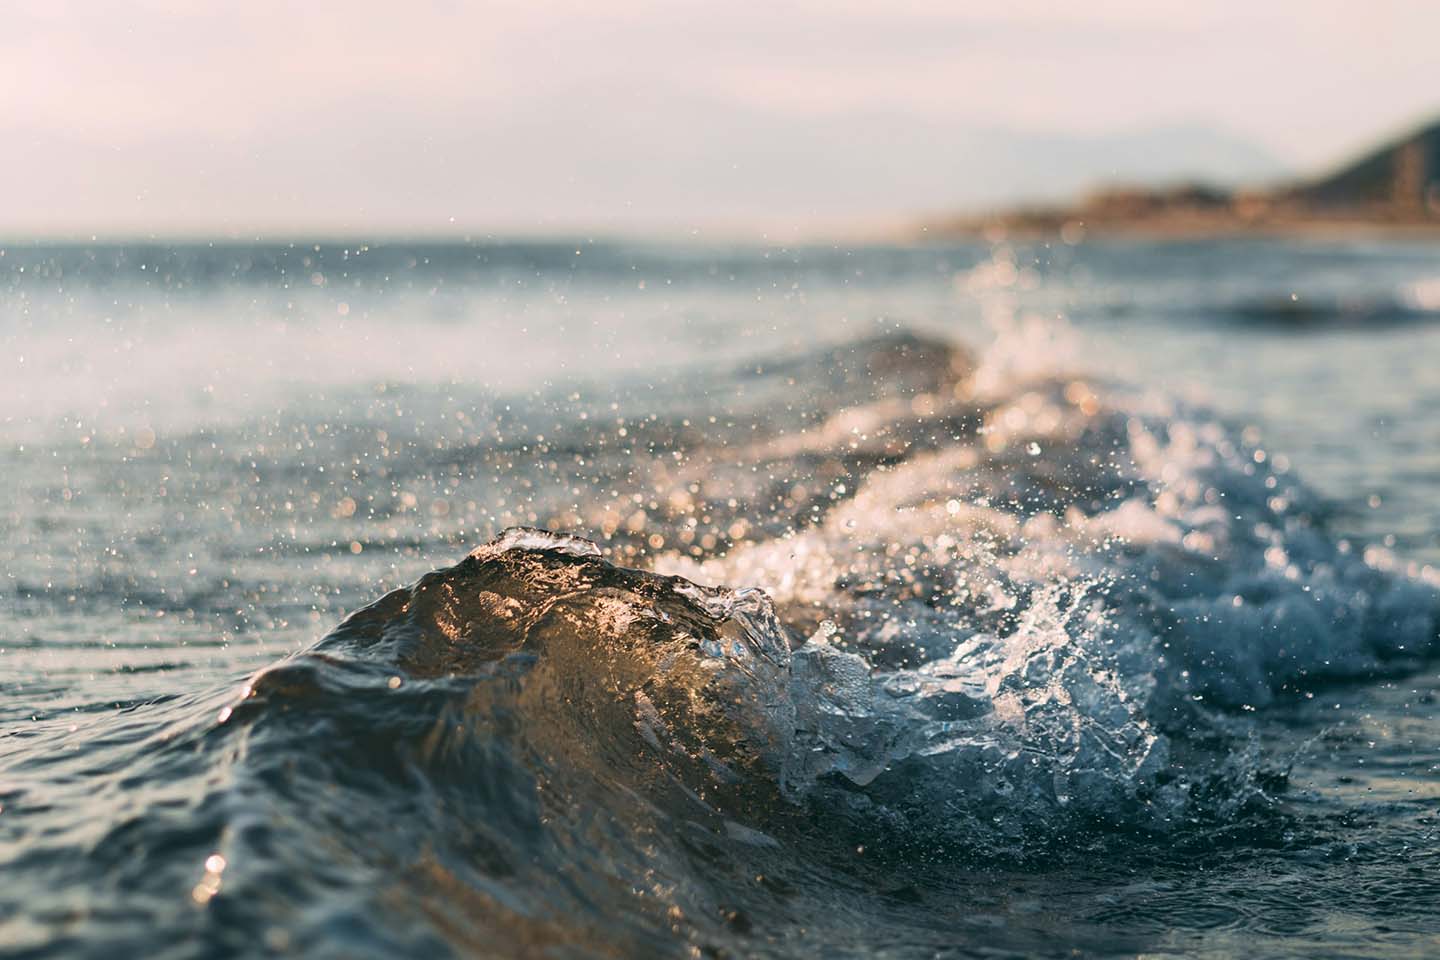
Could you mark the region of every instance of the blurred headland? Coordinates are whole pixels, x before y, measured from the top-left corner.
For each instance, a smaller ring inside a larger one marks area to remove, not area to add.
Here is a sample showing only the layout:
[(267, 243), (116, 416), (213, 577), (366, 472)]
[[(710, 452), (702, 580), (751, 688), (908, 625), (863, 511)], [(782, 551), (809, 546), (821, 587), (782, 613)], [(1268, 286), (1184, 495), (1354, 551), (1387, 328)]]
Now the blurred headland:
[(1299, 232), (1366, 228), (1411, 232), (1440, 232), (1440, 118), (1390, 141), (1317, 177), (1235, 189), (1199, 180), (1154, 186), (1117, 184), (1096, 188), (1074, 204), (1022, 206), (979, 215), (947, 217), (921, 227), (928, 236), (1028, 234), (1059, 235), (1071, 243), (1091, 231), (1169, 235), (1202, 235), (1254, 232)]

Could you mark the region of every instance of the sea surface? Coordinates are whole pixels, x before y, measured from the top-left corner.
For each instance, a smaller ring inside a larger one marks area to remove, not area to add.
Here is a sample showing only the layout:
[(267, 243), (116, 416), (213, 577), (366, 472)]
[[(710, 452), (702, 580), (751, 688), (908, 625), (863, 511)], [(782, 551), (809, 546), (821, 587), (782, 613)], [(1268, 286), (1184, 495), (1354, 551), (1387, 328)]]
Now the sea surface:
[(512, 240), (0, 244), (0, 955), (7, 957), (886, 957), (1155, 956), (1428, 957), (1440, 952), (1440, 244), (1349, 238), (771, 247), (703, 241)]

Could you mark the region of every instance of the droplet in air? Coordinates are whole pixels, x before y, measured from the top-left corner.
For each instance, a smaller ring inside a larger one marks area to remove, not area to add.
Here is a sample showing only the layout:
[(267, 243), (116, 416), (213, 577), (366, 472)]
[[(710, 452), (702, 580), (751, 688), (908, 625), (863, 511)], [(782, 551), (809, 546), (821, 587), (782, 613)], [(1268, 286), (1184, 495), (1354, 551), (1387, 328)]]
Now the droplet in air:
[(827, 619), (822, 621), (819, 625), (816, 631), (810, 638), (810, 642), (820, 644), (824, 644), (829, 643), (831, 638), (835, 636), (838, 632), (838, 626), (832, 621)]

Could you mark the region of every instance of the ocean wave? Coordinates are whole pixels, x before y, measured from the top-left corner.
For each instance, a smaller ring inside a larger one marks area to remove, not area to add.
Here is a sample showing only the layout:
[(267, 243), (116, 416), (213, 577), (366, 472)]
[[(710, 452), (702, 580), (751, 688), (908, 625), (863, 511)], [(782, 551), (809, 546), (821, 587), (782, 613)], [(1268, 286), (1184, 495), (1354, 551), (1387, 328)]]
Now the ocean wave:
[[(743, 370), (747, 406), (723, 423), (680, 412), (623, 426), (582, 418), (546, 431), (543, 452), (590, 470), (594, 491), (579, 503), (577, 479), (559, 485), (548, 508), (536, 483), (532, 513), (568, 513), (580, 535), (519, 526), (349, 616), (318, 644), (222, 692), (133, 708), (77, 760), (34, 750), (6, 767), (3, 827), (33, 810), (86, 810), (96, 783), (114, 799), (114, 815), (35, 839), (10, 867), (43, 884), (14, 942), (76, 953), (153, 952), (157, 928), (189, 937), (199, 953), (579, 955), (800, 952), (796, 917), (829, 920), (855, 897), (904, 901), (912, 874), (1089, 856), (1118, 860), (1142, 843), (1199, 845), (1211, 825), (1266, 821), (1289, 757), (1267, 755), (1251, 736), (1251, 717), (1333, 680), (1403, 670), (1438, 652), (1440, 581), (1378, 550), (1332, 536), (1323, 503), (1259, 437), (1199, 410), (1095, 380), (971, 356), (951, 343), (900, 333)], [(602, 494), (622, 474), (649, 496)], [(88, 918), (84, 931), (64, 935), (66, 911)], [(543, 450), (529, 441), (500, 451), (506, 458)]]
[(1440, 310), (1433, 305), (1433, 285), (1421, 285), (1393, 296), (1349, 297), (1325, 297), (1280, 295), (1247, 299), (1224, 305), (1216, 311), (1223, 322), (1249, 327), (1286, 329), (1298, 332), (1355, 329), (1393, 328), (1432, 324), (1440, 320)]

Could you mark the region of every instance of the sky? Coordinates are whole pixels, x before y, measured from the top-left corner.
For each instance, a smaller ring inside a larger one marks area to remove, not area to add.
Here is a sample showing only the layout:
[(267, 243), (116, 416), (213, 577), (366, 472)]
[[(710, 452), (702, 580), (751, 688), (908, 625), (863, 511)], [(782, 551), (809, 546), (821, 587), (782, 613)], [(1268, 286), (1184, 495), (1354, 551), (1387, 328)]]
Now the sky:
[(990, 2), (667, 0), (337, 3), (0, 0), (0, 235), (340, 233), (550, 233), (580, 230), (789, 231), (856, 226), (1068, 196), (1103, 182), (1202, 178), (1257, 183), (1316, 172), (1440, 112), (1433, 39), (1440, 34), (1440, 3), (1393, 0)]

